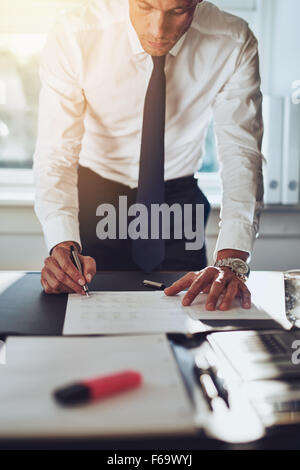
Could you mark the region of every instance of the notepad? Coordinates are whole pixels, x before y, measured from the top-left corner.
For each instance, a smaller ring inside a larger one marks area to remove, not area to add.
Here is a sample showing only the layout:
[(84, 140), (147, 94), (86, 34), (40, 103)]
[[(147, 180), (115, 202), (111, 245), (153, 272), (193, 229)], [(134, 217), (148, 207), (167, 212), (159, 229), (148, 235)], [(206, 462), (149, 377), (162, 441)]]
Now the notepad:
[[(184, 433), (193, 434), (195, 430), (193, 406), (186, 391), (175, 359), (165, 335), (147, 335), (149, 336), (75, 338), (53, 337), (10, 337), (7, 341), (7, 365), (0, 367), (0, 437), (86, 437), (102, 437)], [(53, 390), (71, 382), (113, 373), (126, 369), (135, 370), (143, 375), (143, 383), (139, 388), (95, 402), (68, 408), (58, 405), (52, 395)]]
[(63, 335), (102, 334), (143, 334), (166, 333), (192, 333), (204, 330), (208, 327), (200, 323), (206, 320), (258, 320), (267, 320), (272, 318), (289, 325), (285, 317), (284, 296), (284, 282), (282, 273), (273, 272), (269, 273), (258, 272), (252, 274), (248, 285), (252, 293), (252, 308), (248, 310), (242, 309), (238, 300), (235, 300), (232, 309), (226, 312), (218, 311), (210, 312), (205, 310), (206, 294), (200, 294), (189, 307), (183, 307), (181, 303), (184, 292), (172, 297), (168, 297), (162, 291), (146, 292), (92, 292), (89, 298), (76, 294), (69, 294), (63, 331)]

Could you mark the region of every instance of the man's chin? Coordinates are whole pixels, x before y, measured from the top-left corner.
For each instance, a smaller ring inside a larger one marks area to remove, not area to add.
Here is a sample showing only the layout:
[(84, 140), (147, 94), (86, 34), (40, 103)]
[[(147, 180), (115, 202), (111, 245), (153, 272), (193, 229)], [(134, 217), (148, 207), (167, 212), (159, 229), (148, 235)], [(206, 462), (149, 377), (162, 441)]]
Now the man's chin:
[(172, 49), (173, 45), (172, 43), (169, 43), (165, 45), (159, 47), (155, 47), (151, 45), (148, 41), (143, 41), (142, 46), (145, 52), (152, 56), (163, 56), (165, 55)]

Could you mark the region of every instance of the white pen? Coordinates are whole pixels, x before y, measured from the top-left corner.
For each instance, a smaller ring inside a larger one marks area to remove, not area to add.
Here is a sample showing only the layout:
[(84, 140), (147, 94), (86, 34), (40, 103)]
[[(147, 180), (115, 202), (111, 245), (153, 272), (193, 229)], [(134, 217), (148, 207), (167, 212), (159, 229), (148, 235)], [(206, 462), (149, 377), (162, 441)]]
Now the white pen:
[[(82, 275), (83, 273), (82, 268), (77, 252), (72, 244), (71, 249), (71, 256), (73, 259), (75, 265), (78, 270)], [(89, 296), (89, 290), (87, 285), (86, 283), (83, 287), (83, 289), (85, 293), (86, 296)]]

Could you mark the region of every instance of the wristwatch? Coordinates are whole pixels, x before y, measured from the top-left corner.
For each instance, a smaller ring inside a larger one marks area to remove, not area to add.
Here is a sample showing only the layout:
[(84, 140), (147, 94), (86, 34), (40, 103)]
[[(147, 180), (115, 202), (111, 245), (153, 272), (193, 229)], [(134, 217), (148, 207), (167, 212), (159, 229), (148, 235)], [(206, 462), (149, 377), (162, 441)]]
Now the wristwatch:
[(227, 267), (231, 269), (235, 275), (245, 282), (249, 276), (250, 272), (250, 268), (248, 264), (242, 260), (238, 258), (225, 258), (219, 260), (215, 262), (214, 266), (217, 267)]

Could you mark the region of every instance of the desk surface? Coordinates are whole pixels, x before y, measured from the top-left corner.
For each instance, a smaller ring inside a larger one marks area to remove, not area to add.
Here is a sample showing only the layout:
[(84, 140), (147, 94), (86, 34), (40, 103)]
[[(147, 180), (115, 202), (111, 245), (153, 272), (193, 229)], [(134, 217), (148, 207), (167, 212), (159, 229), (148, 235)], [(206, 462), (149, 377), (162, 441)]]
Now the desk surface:
[[(23, 272), (0, 272), (0, 335), (14, 334), (29, 335), (51, 335), (56, 336), (62, 334), (65, 313), (68, 295), (66, 294), (54, 295), (45, 294), (42, 289), (39, 272), (21, 273)], [(90, 290), (117, 291), (136, 291), (148, 289), (142, 286), (142, 282), (145, 278), (145, 274), (138, 272), (98, 272), (90, 285)], [(153, 273), (150, 278), (156, 281), (171, 283), (177, 279), (182, 273)]]
[[(64, 320), (67, 301), (67, 294), (53, 295), (45, 294), (40, 283), (40, 272), (27, 273), (19, 272), (0, 272), (0, 336), (4, 337), (8, 335), (48, 335), (57, 336), (62, 334)], [(148, 290), (141, 283), (148, 276), (141, 272), (110, 272), (98, 272), (90, 285), (90, 290), (109, 291), (137, 291)], [(249, 320), (224, 322), (215, 320), (206, 322), (208, 326), (217, 329), (225, 327), (230, 328), (264, 329), (279, 328), (280, 326), (272, 320), (247, 321)], [(186, 273), (184, 272), (156, 272), (151, 274), (150, 279), (169, 285)]]

